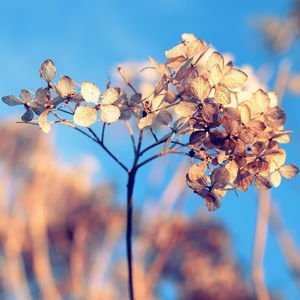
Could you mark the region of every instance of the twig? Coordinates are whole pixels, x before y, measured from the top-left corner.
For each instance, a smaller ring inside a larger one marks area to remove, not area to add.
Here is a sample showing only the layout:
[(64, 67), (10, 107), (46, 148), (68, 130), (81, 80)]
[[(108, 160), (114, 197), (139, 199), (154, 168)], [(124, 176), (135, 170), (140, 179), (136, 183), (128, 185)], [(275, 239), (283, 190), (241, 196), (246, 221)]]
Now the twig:
[(111, 155), (111, 158), (117, 162), (126, 172), (129, 172), (129, 170), (121, 161), (121, 160), (116, 157), (105, 145), (99, 138), (94, 131), (90, 128), (88, 128), (88, 129), (92, 134), (95, 138), (97, 142), (110, 157)]
[(123, 70), (121, 66), (119, 66), (118, 65), (117, 70), (119, 74), (127, 85), (130, 87), (135, 94), (139, 94), (138, 93), (131, 83), (130, 82), (126, 76), (123, 72)]
[(106, 127), (106, 123), (104, 122), (103, 121), (101, 136), (101, 142), (104, 143), (105, 131)]
[(173, 132), (171, 132), (165, 136), (161, 139), (156, 142), (157, 143), (152, 144), (144, 149), (140, 152), (140, 156), (141, 156), (146, 152), (155, 147), (167, 141), (170, 136)]
[(137, 165), (137, 168), (139, 168), (151, 161), (155, 159), (165, 155), (168, 154), (177, 154), (188, 155), (188, 154), (184, 152), (180, 152), (176, 150), (180, 148), (183, 146), (179, 146), (177, 147), (172, 149), (166, 150), (168, 151), (163, 151), (159, 153), (154, 155), (147, 159)]
[(131, 140), (135, 156), (137, 151), (136, 144), (134, 136), (133, 130), (131, 126), (129, 121), (127, 120), (125, 120), (125, 124), (127, 128), (130, 135)]
[(158, 139), (152, 127), (150, 127), (150, 131), (152, 135), (155, 140), (155, 142), (158, 142)]
[(139, 138), (138, 143), (137, 149), (137, 153), (135, 161), (135, 165), (136, 164), (139, 158), (142, 154), (140, 150), (141, 150), (142, 142), (144, 134), (144, 130), (140, 130)]

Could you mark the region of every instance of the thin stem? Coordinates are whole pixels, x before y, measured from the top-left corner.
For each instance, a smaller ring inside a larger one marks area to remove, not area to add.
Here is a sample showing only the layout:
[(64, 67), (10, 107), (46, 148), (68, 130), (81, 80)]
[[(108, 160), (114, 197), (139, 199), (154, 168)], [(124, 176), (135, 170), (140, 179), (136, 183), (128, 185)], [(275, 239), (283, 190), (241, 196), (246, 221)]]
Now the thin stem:
[(111, 155), (111, 158), (117, 162), (126, 172), (129, 172), (129, 169), (112, 153), (99, 138), (94, 131), (90, 128), (87, 129), (90, 131), (97, 141), (97, 142), (110, 157)]
[(134, 168), (128, 173), (127, 194), (127, 217), (126, 238), (127, 262), (128, 266), (128, 278), (129, 298), (130, 300), (134, 300), (134, 294), (133, 273), (133, 269), (132, 248), (132, 225), (133, 203), (133, 193), (135, 181), (135, 178), (137, 170), (138, 169)]
[(178, 154), (185, 155), (189, 156), (189, 154), (184, 152), (177, 151), (177, 149), (181, 148), (184, 146), (179, 146), (172, 149), (166, 150), (168, 151), (163, 151), (159, 153), (154, 155), (147, 159), (137, 165), (137, 168), (139, 168), (151, 161), (155, 159), (165, 155), (168, 154)]
[(74, 130), (78, 131), (89, 138), (90, 139), (97, 143), (98, 143), (97, 139), (94, 138), (88, 134), (84, 131), (79, 128), (71, 126), (71, 128), (76, 129)]
[(144, 133), (144, 131), (140, 130), (138, 143), (134, 160), (133, 165), (131, 170), (128, 170), (127, 196), (127, 215), (126, 238), (127, 261), (128, 267), (128, 277), (129, 299), (134, 300), (133, 268), (132, 247), (132, 225), (133, 203), (133, 192), (135, 181), (136, 174), (138, 169), (138, 161), (140, 157), (140, 150), (141, 150)]
[(65, 103), (66, 107), (68, 107), (74, 116), (74, 111), (70, 104), (69, 103)]
[(117, 66), (117, 70), (119, 74), (127, 85), (130, 87), (135, 94), (139, 94), (138, 93), (131, 83), (130, 82), (126, 76), (123, 72), (123, 70), (120, 65), (118, 68)]
[(152, 127), (150, 127), (150, 131), (152, 135), (155, 140), (155, 142), (158, 142), (158, 139)]
[(125, 124), (127, 128), (130, 135), (133, 148), (134, 152), (135, 156), (137, 152), (136, 144), (134, 136), (133, 130), (131, 126), (129, 121), (127, 120), (125, 120)]
[(104, 140), (106, 126), (106, 123), (103, 123), (101, 137), (101, 141), (103, 144)]
[(57, 108), (56, 110), (63, 112), (70, 115), (74, 115), (74, 114), (61, 108)]
[(142, 155), (149, 150), (167, 141), (170, 136), (172, 133), (171, 131), (170, 133), (166, 135), (166, 136), (159, 140), (155, 143), (147, 147), (140, 152), (140, 156)]
[(139, 158), (142, 154), (140, 150), (142, 145), (143, 135), (144, 137), (144, 132), (145, 131), (141, 130), (140, 131), (138, 143), (137, 150), (137, 154), (135, 160), (134, 165), (136, 164)]

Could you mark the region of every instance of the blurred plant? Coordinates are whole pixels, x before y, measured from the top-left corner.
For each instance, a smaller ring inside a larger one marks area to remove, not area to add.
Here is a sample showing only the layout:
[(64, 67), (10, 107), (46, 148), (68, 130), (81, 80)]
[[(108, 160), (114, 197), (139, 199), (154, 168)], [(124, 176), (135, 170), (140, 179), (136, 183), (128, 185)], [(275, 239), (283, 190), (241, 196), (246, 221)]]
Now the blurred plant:
[[(147, 163), (159, 157), (169, 154), (180, 154), (200, 161), (192, 166), (186, 175), (187, 185), (205, 200), (208, 210), (213, 211), (221, 206), (221, 197), (231, 190), (246, 191), (253, 182), (258, 189), (265, 190), (271, 188), (272, 184), (268, 177), (277, 171), (289, 178), (295, 176), (299, 171), (297, 167), (291, 164), (281, 167), (287, 155), (278, 145), (289, 142), (289, 131), (283, 130), (286, 117), (283, 108), (278, 105), (278, 100), (274, 93), (267, 93), (261, 89), (251, 90), (245, 83), (248, 77), (246, 73), (234, 67), (231, 61), (226, 61), (222, 55), (192, 34), (183, 34), (180, 44), (165, 52), (168, 59), (163, 65), (150, 58), (152, 66), (160, 75), (160, 79), (151, 93), (147, 95), (138, 92), (119, 66), (118, 72), (132, 92), (131, 96), (119, 87), (110, 87), (110, 82), (103, 94), (94, 83), (84, 81), (80, 87), (80, 91), (76, 90), (76, 84), (69, 76), (63, 76), (57, 84), (51, 83), (57, 73), (54, 64), (49, 58), (40, 66), (40, 77), (47, 83), (47, 87), (39, 88), (34, 94), (27, 90), (21, 90), (20, 98), (13, 96), (2, 96), (3, 102), (11, 106), (22, 105), (26, 108), (22, 118), (23, 122), (39, 125), (44, 132), (49, 133), (52, 124), (67, 125), (80, 132), (102, 147), (121, 168), (128, 174), (127, 191), (127, 250), (129, 289), (130, 299), (134, 299), (131, 240), (132, 228), (133, 193), (137, 171)], [(106, 124), (114, 123), (119, 120), (125, 120), (131, 139), (134, 155), (130, 169), (112, 153), (105, 143)], [(152, 144), (142, 148), (144, 133), (146, 129), (150, 131), (154, 139)], [(160, 145), (162, 150), (142, 161), (142, 156)], [(99, 137), (91, 125), (102, 121), (102, 132)], [(155, 129), (158, 125), (168, 130), (159, 138)], [(139, 132), (133, 131), (129, 119), (137, 122)], [(34, 113), (39, 116), (37, 121), (33, 121)]]
[[(0, 127), (0, 137), (8, 142), (0, 144), (1, 179), (0, 183), (1, 199), (0, 245), (1, 253), (0, 294), (1, 299), (84, 299), (93, 300), (99, 299), (112, 300), (123, 299), (126, 288), (126, 274), (123, 259), (118, 252), (119, 244), (124, 228), (124, 210), (113, 202), (114, 190), (111, 184), (92, 185), (90, 169), (83, 172), (77, 163), (73, 166), (62, 165), (57, 159), (57, 155), (48, 139), (28, 127), (11, 126), (11, 121)], [(225, 299), (254, 300), (253, 292), (248, 286), (232, 252), (232, 244), (226, 231), (220, 224), (204, 214), (194, 218), (186, 218), (179, 212), (169, 216), (166, 212), (181, 196), (184, 185), (177, 185), (186, 168), (178, 168), (179, 177), (176, 173), (157, 205), (145, 218), (139, 218), (140, 213), (136, 214), (140, 229), (135, 235), (136, 251), (135, 269), (140, 279), (135, 291), (137, 299), (163, 299), (162, 291), (165, 281), (174, 286), (178, 299), (221, 300)], [(160, 205), (164, 206), (165, 210), (160, 210)]]

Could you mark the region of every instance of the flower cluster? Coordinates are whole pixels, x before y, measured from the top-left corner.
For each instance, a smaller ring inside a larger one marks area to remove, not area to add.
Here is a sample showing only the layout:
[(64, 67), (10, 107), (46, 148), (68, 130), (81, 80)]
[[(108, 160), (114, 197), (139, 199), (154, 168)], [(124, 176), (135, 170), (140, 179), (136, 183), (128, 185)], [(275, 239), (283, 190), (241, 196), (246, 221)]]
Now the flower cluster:
[[(80, 126), (88, 128), (96, 122), (113, 123), (119, 120), (135, 119), (140, 130), (154, 129), (158, 125), (169, 131), (163, 138), (157, 140), (157, 144), (164, 144), (163, 151), (170, 152), (177, 143), (188, 152), (179, 152), (199, 161), (191, 166), (186, 177), (187, 185), (205, 200), (208, 210), (216, 210), (221, 205), (221, 197), (229, 190), (246, 191), (253, 182), (258, 189), (267, 189), (280, 184), (281, 176), (290, 178), (298, 174), (298, 168), (291, 164), (285, 165), (286, 153), (278, 144), (290, 142), (289, 131), (284, 130), (286, 115), (273, 92), (266, 92), (261, 89), (250, 90), (246, 83), (248, 76), (244, 71), (234, 67), (232, 62), (227, 60), (204, 41), (191, 34), (183, 34), (180, 44), (165, 52), (168, 61), (161, 64), (150, 57), (152, 68), (156, 70), (160, 77), (153, 91), (147, 95), (143, 95), (135, 90), (125, 76), (123, 78), (133, 91), (131, 95), (119, 87), (108, 87), (102, 94), (94, 83), (84, 82), (78, 86), (69, 76), (63, 76), (56, 84), (52, 82), (56, 74), (56, 69), (52, 60), (47, 60), (40, 66), (40, 77), (48, 84), (33, 93), (27, 90), (22, 90), (19, 98), (12, 96), (2, 97), (3, 102), (9, 105), (23, 105), (26, 110), (21, 119), (25, 122), (32, 122), (35, 113), (38, 117), (38, 123), (43, 131), (49, 132), (53, 123), (59, 123), (73, 127)], [(61, 113), (72, 116), (72, 120), (62, 117)], [(50, 121), (49, 116), (56, 119)]]

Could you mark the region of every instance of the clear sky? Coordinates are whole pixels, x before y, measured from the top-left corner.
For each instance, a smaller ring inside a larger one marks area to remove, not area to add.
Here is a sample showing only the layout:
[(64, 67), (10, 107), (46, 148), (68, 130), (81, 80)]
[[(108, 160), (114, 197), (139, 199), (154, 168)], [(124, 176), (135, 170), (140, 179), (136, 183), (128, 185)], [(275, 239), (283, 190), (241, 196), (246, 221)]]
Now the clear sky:
[[(0, 36), (1, 40), (0, 53), (0, 95), (18, 94), (23, 87), (34, 91), (43, 84), (38, 75), (38, 68), (45, 59), (50, 58), (55, 62), (59, 74), (69, 75), (77, 82), (88, 81), (95, 82), (102, 88), (107, 80), (107, 72), (112, 70), (113, 66), (130, 59), (144, 61), (150, 55), (162, 62), (164, 51), (179, 43), (181, 33), (191, 32), (215, 46), (220, 52), (233, 54), (237, 65), (250, 64), (257, 68), (269, 58), (259, 41), (257, 33), (253, 28), (256, 18), (263, 15), (272, 15), (283, 16), (287, 10), (290, 0), (256, 0), (248, 1), (234, 0), (220, 1), (188, 0), (146, 0), (124, 1), (120, 0), (100, 1), (18, 1), (1, 1)], [(228, 229), (232, 232), (234, 246), (247, 273), (251, 267), (251, 256), (254, 238), (256, 211), (256, 195), (254, 189), (250, 193), (229, 196), (224, 199), (222, 208), (215, 213), (216, 217), (224, 221)], [(103, 153), (98, 154), (97, 149), (82, 137), (72, 135), (69, 130), (55, 130), (56, 142), (62, 157), (67, 160), (75, 160), (84, 152), (100, 157), (102, 168), (102, 177), (118, 181), (118, 185), (122, 190), (122, 182), (126, 178), (118, 176), (118, 168), (112, 165)], [(289, 276), (272, 233), (269, 237), (265, 261), (267, 282), (270, 287), (284, 293), (288, 299), (299, 299), (300, 295)], [(300, 246), (299, 198), (300, 192), (300, 177), (290, 180), (284, 180), (282, 185), (272, 193), (274, 199), (282, 210), (285, 222)], [(299, 100), (294, 97), (286, 97), (283, 102), (288, 116), (287, 129), (295, 131), (292, 144), (285, 147), (288, 153), (288, 161), (300, 165), (299, 156), (299, 134), (297, 106)], [(191, 194), (190, 203), (187, 211), (192, 214), (202, 201)], [(0, 117), (4, 118), (18, 110), (8, 109), (1, 104)], [(112, 148), (120, 150), (120, 144), (116, 141)], [(143, 190), (137, 190), (137, 194), (144, 198)], [(124, 150), (121, 156), (128, 155)], [(299, 65), (292, 67), (299, 70)]]

